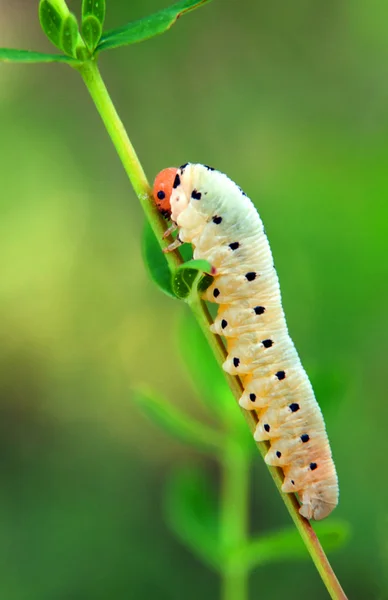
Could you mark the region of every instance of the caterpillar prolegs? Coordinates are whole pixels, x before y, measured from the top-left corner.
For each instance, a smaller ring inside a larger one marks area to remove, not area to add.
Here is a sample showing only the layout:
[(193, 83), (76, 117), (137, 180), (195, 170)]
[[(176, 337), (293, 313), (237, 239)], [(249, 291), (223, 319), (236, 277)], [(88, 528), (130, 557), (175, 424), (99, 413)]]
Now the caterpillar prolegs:
[(322, 414), (288, 331), (282, 306), (279, 285), (269, 244), (259, 215), (251, 201), (238, 186), (224, 174), (204, 165), (187, 163), (179, 168), (167, 168), (157, 176), (154, 185), (154, 200), (160, 212), (171, 219), (173, 228), (179, 228), (179, 235), (169, 250), (186, 241), (194, 246), (194, 258), (205, 259), (212, 265), (213, 282), (203, 295), (204, 299), (219, 304), (219, 310), (211, 330), (226, 339), (228, 356), (223, 366), (225, 371), (242, 379), (244, 392), (239, 402), (244, 409), (256, 411), (259, 420), (253, 437), (258, 441), (268, 440), (271, 446), (264, 460), (270, 465), (281, 467), (284, 473), (283, 491), (287, 493), (296, 492), (301, 502), (300, 513), (308, 519), (321, 519), (326, 517), (338, 503), (338, 482)]

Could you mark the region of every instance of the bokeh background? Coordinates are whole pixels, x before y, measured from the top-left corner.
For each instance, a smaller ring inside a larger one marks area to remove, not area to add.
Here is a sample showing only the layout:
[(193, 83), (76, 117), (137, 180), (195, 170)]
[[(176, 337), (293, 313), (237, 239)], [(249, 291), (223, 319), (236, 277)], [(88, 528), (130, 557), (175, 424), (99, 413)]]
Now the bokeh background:
[[(176, 324), (185, 307), (163, 295), (148, 278), (139, 250), (144, 217), (113, 147), (78, 75), (63, 65), (0, 66), (0, 328), (0, 598), (6, 600), (65, 600), (119, 598), (217, 598), (219, 579), (178, 542), (166, 526), (162, 509), (164, 484), (173, 465), (194, 463), (214, 473), (214, 464), (155, 428), (132, 402), (131, 389), (144, 381), (179, 405), (199, 415), (193, 387), (183, 369), (176, 340)], [(326, 420), (340, 479), (341, 499), (335, 516), (349, 522), (353, 534), (345, 548), (331, 555), (332, 566), (352, 599), (388, 598), (387, 382), (388, 319), (387, 306), (388, 78), (388, 4), (374, 0), (283, 1), (217, 1), (183, 18), (168, 33), (141, 44), (108, 52), (100, 58), (103, 75), (150, 179), (163, 167), (193, 161), (210, 164), (229, 174), (253, 198), (264, 221), (278, 269), (290, 331), (317, 390)], [(311, 562), (262, 567), (251, 578), (252, 598), (328, 597)], [(51, 50), (37, 23), (37, 1), (0, 0), (0, 46)], [(289, 517), (258, 454), (252, 470), (252, 516), (256, 532), (288, 525)], [(167, 5), (161, 0), (107, 0), (107, 28), (116, 27)], [(71, 0), (70, 8), (79, 14), (79, 0)]]

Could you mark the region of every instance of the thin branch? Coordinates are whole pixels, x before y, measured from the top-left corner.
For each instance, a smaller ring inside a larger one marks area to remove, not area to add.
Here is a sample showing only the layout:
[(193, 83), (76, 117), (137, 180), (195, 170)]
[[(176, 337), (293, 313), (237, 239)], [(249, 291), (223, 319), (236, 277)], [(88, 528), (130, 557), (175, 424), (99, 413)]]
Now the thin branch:
[[(147, 219), (155, 235), (162, 247), (167, 246), (172, 240), (168, 238), (162, 242), (162, 237), (165, 230), (165, 221), (157, 210), (152, 198), (152, 191), (138, 157), (112, 101), (100, 74), (96, 61), (93, 59), (74, 68), (79, 71), (92, 98), (118, 154), (135, 192), (138, 197)], [(172, 273), (183, 262), (178, 252), (169, 252), (165, 256)]]

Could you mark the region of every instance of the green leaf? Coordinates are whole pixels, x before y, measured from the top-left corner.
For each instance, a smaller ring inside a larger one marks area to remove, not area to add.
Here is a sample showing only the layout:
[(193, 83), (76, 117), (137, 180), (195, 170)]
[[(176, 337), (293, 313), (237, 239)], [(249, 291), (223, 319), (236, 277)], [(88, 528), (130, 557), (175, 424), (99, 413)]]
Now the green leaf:
[(41, 0), (39, 7), (39, 17), (42, 29), (53, 44), (62, 50), (61, 41), (61, 37), (64, 17), (49, 0)]
[(172, 286), (172, 274), (165, 256), (161, 250), (160, 246), (152, 229), (148, 222), (146, 222), (143, 233), (142, 244), (142, 250), (143, 258), (151, 277), (161, 290), (171, 297), (176, 298)]
[(80, 61), (75, 60), (74, 58), (58, 54), (48, 54), (25, 50), (0, 48), (0, 62), (36, 63), (44, 63), (59, 62), (72, 64), (76, 64)]
[(61, 32), (60, 44), (63, 51), (69, 55), (74, 57), (76, 56), (76, 52), (78, 37), (78, 25), (76, 17), (72, 14), (69, 14), (67, 18), (64, 20)]
[[(205, 260), (191, 260), (177, 268), (173, 276), (172, 287), (175, 294), (178, 298), (185, 299), (189, 298), (194, 289), (195, 294), (199, 288), (200, 281), (203, 289), (203, 285), (204, 274), (208, 274), (211, 273), (211, 266), (209, 262)], [(213, 278), (207, 280), (209, 284)]]
[[(271, 533), (252, 540), (243, 547), (233, 552), (233, 559), (240, 564), (245, 566), (250, 569), (262, 564), (273, 562), (310, 559), (310, 556), (297, 530), (293, 527), (289, 527), (279, 532)], [(350, 530), (349, 526), (345, 521), (340, 521), (328, 520), (330, 521), (315, 524), (314, 528), (325, 551), (328, 552), (342, 547), (348, 541)]]
[(179, 470), (175, 471), (167, 487), (164, 507), (167, 522), (171, 529), (180, 540), (186, 546), (197, 556), (210, 566), (217, 570), (222, 569), (222, 552), (219, 540), (218, 508), (215, 497), (208, 480), (205, 476), (202, 469), (187, 466)]
[(105, 0), (83, 0), (82, 5), (82, 22), (90, 17), (96, 18), (100, 25), (102, 31), (103, 24), (104, 24), (106, 8), (106, 4)]
[(184, 359), (192, 379), (201, 398), (212, 412), (216, 412), (223, 421), (227, 414), (231, 418), (240, 421), (244, 430), (250, 439), (251, 436), (241, 416), (233, 396), (226, 381), (224, 373), (218, 364), (208, 343), (200, 328), (192, 316), (185, 315), (180, 324), (179, 340), (181, 349), (181, 355)]
[(193, 249), (192, 245), (188, 243), (183, 243), (179, 248), (179, 252), (181, 255), (184, 262), (185, 263), (186, 263), (193, 259)]
[(39, 6), (39, 18), (43, 30), (52, 43), (70, 56), (77, 57), (77, 53), (79, 42), (83, 50), (85, 49), (79, 34), (77, 19), (69, 10), (64, 0), (41, 0)]
[(152, 15), (130, 23), (123, 27), (106, 32), (103, 36), (100, 43), (97, 48), (98, 51), (110, 49), (143, 41), (167, 31), (177, 20), (180, 16), (205, 4), (211, 0), (183, 0)]
[(217, 453), (224, 447), (225, 441), (222, 435), (218, 432), (192, 418), (181, 411), (156, 393), (145, 388), (134, 391), (134, 399), (147, 416), (159, 426), (180, 440), (201, 450), (212, 454)]
[(93, 51), (97, 45), (101, 37), (102, 31), (102, 27), (99, 21), (96, 17), (92, 16), (87, 16), (82, 22), (82, 37), (90, 51)]

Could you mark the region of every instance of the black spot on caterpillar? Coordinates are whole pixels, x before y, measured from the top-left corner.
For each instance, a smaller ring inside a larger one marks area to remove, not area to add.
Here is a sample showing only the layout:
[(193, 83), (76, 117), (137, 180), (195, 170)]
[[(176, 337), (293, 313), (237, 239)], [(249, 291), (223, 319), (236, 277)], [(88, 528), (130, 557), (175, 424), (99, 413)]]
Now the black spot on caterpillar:
[(194, 189), (192, 192), (191, 197), (196, 200), (200, 200), (202, 195), (202, 194)]

